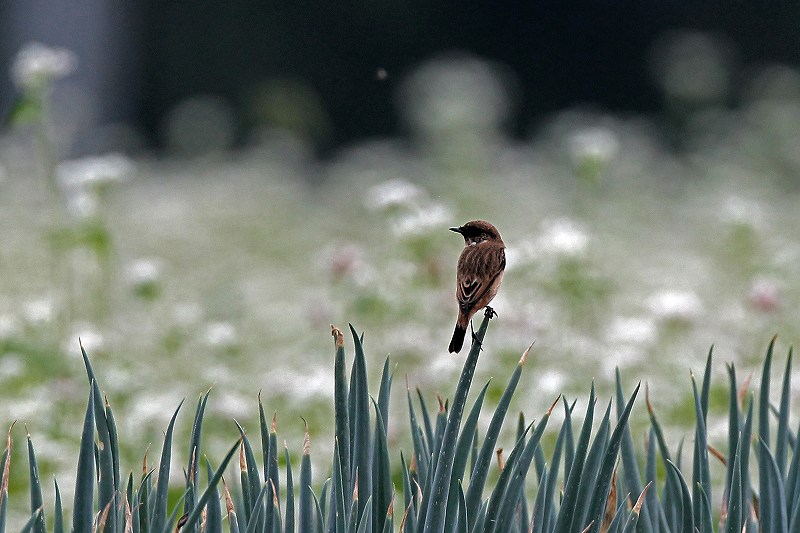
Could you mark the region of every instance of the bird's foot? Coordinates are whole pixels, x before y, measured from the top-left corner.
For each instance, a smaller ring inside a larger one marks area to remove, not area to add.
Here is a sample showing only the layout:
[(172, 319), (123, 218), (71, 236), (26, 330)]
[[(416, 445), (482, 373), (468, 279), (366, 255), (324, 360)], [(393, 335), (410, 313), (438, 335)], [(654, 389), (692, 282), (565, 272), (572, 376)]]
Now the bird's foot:
[(498, 316), (498, 315), (495, 310), (491, 307), (486, 305), (484, 315), (489, 319), (491, 319)]

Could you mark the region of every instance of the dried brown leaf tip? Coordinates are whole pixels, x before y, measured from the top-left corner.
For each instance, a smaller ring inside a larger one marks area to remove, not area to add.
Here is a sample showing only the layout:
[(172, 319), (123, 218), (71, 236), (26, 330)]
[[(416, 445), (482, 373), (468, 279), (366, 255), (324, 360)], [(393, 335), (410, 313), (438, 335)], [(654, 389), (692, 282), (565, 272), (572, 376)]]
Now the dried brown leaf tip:
[(645, 402), (648, 410), (649, 416), (654, 417), (655, 415), (653, 407), (650, 401), (649, 390), (649, 384), (647, 381), (645, 384)]
[(646, 494), (651, 486), (653, 482), (651, 480), (645, 487), (634, 506), (632, 510), (637, 515), (639, 515), (645, 500)]
[(276, 411), (273, 415), (273, 417), (271, 427), (271, 433), (275, 434), (277, 430), (277, 413)]
[(301, 417), (303, 421), (304, 425), (304, 438), (303, 451), (303, 455), (307, 456), (310, 455), (310, 436), (307, 423), (305, 419)]
[(176, 525), (175, 532), (177, 533), (181, 530), (188, 520), (188, 513), (183, 514), (178, 520)]
[(222, 479), (223, 489), (226, 507), (226, 512), (229, 517), (232, 515), (235, 516), (235, 507), (224, 477)]
[(96, 531), (102, 531), (105, 529), (105, 525), (107, 520), (110, 508), (112, 502), (108, 502), (105, 506), (101, 514), (97, 523)]
[(243, 474), (247, 471), (247, 467), (245, 455), (245, 451), (244, 442), (240, 440), (240, 449), (239, 458), (240, 470)]
[(440, 413), (444, 413), (446, 409), (445, 408), (445, 403), (439, 394), (436, 395), (439, 407), (439, 411)]
[(742, 406), (752, 380), (753, 374), (751, 371), (740, 385), (738, 393), (738, 397), (739, 405)]
[(406, 521), (412, 506), (413, 506), (413, 502), (410, 502), (408, 506), (406, 508), (401, 521), (399, 529), (400, 533), (402, 533), (405, 531), (405, 527)]
[(331, 325), (331, 333), (334, 339), (336, 349), (337, 348), (342, 348), (344, 343), (343, 339), (343, 335), (340, 329), (333, 325)]
[(550, 416), (555, 407), (559, 402), (561, 398), (561, 397), (560, 393), (547, 411), (547, 416)]
[(520, 365), (524, 365), (528, 355), (532, 348), (535, 342), (534, 340), (534, 342), (530, 344), (528, 348), (524, 351), (518, 363)]
[(613, 473), (608, 496), (605, 514), (602, 520), (600, 529), (601, 533), (607, 532), (616, 513), (618, 493), (617, 492), (617, 469), (615, 468)]
[(504, 467), (503, 452), (503, 448), (498, 448), (496, 451), (496, 455), (498, 467), (498, 471), (501, 472), (503, 471)]
[(132, 510), (126, 494), (124, 501), (125, 507), (124, 511), (125, 513), (125, 526), (124, 533), (132, 533), (133, 531), (132, 514)]
[(719, 460), (722, 465), (727, 465), (727, 460), (723, 453), (718, 450), (713, 446), (709, 443), (707, 446), (708, 451), (718, 460)]
[(386, 517), (390, 519), (393, 517), (394, 508), (394, 504), (395, 494), (393, 490), (389, 506), (387, 512)]
[(148, 444), (145, 451), (143, 458), (142, 465), (142, 475), (143, 477), (147, 475), (148, 471), (147, 458), (150, 446), (150, 444)]

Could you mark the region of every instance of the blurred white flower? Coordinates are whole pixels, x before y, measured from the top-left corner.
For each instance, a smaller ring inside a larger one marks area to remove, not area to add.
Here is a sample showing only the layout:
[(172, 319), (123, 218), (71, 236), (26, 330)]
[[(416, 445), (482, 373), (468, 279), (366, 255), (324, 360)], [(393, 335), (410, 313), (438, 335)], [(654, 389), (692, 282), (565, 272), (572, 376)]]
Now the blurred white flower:
[(691, 291), (669, 290), (663, 290), (653, 294), (647, 298), (647, 305), (653, 314), (658, 318), (666, 320), (683, 321), (691, 321), (699, 316), (702, 311), (702, 304), (697, 294)]
[(392, 179), (376, 185), (370, 188), (366, 194), (365, 203), (366, 207), (371, 210), (382, 210), (398, 206), (413, 207), (416, 201), (424, 195), (424, 191), (416, 185), (408, 181), (401, 179)]
[(23, 315), (26, 321), (33, 324), (38, 324), (47, 323), (53, 320), (55, 313), (55, 304), (53, 300), (49, 298), (41, 298), (43, 299), (34, 300), (27, 302), (23, 305)]
[(412, 212), (400, 217), (392, 223), (392, 228), (395, 235), (401, 237), (418, 235), (424, 233), (434, 227), (440, 227), (452, 218), (451, 210), (441, 204), (435, 203), (430, 204), (418, 207)]
[(545, 222), (543, 233), (538, 240), (538, 245), (543, 252), (569, 257), (579, 257), (583, 255), (588, 247), (589, 239), (589, 235), (573, 221), (565, 218), (561, 218), (554, 220)]
[(126, 273), (128, 281), (135, 286), (156, 283), (159, 281), (163, 268), (163, 262), (157, 258), (140, 258), (131, 263), (128, 267)]
[(89, 219), (97, 215), (99, 206), (99, 200), (97, 194), (93, 191), (85, 190), (81, 190), (69, 195), (67, 203), (67, 209), (71, 215), (78, 219)]
[(615, 133), (607, 127), (588, 127), (572, 133), (568, 139), (568, 143), (570, 154), (573, 160), (574, 164), (578, 165), (589, 159), (600, 162), (606, 162), (612, 159), (617, 153), (619, 149), (619, 142)]
[(616, 317), (607, 330), (607, 338), (610, 343), (615, 344), (621, 343), (642, 344), (655, 340), (657, 331), (653, 320), (645, 317)]
[(250, 412), (252, 407), (252, 401), (238, 393), (228, 390), (224, 390), (215, 397), (214, 404), (215, 410), (220, 413), (229, 418), (239, 418), (247, 416)]
[(134, 172), (134, 166), (131, 160), (122, 154), (113, 153), (108, 155), (89, 157), (67, 161), (59, 164), (57, 171), (59, 182), (68, 189), (94, 188), (117, 182), (122, 182), (128, 180)]
[(103, 349), (105, 345), (105, 341), (104, 337), (96, 327), (89, 323), (77, 323), (72, 328), (72, 332), (62, 345), (62, 351), (67, 354), (81, 356), (80, 346), (82, 346), (90, 356), (95, 352)]
[(763, 221), (762, 207), (755, 201), (737, 196), (730, 196), (725, 198), (722, 210), (723, 220), (731, 224), (751, 226), (757, 226)]
[(19, 333), (20, 329), (19, 321), (16, 316), (9, 313), (0, 315), (0, 340), (5, 340)]
[(215, 322), (209, 324), (206, 328), (204, 336), (205, 343), (209, 346), (220, 348), (231, 348), (238, 345), (238, 334), (233, 324), (226, 322)]
[(315, 365), (310, 367), (306, 366), (299, 371), (292, 368), (279, 368), (271, 370), (265, 377), (267, 384), (268, 390), (280, 391), (293, 399), (303, 401), (315, 398), (327, 399), (331, 397), (332, 391), (330, 384), (333, 379), (331, 368)]
[(4, 354), (2, 361), (2, 365), (0, 365), (0, 379), (11, 379), (19, 377), (24, 373), (25, 367), (24, 359), (20, 356), (15, 354)]
[(24, 91), (40, 87), (53, 80), (65, 77), (76, 69), (78, 62), (77, 56), (70, 50), (58, 47), (50, 47), (38, 42), (30, 42), (23, 46), (18, 52), (11, 67), (11, 77), (17, 88)]
[(548, 369), (541, 373), (537, 382), (537, 394), (542, 393), (553, 395), (560, 392), (566, 382), (566, 378), (564, 374), (558, 370), (552, 369)]
[(758, 278), (753, 281), (748, 292), (748, 300), (751, 306), (761, 311), (767, 312), (777, 310), (780, 306), (780, 292), (778, 284), (774, 280), (765, 278)]
[(187, 327), (195, 324), (202, 319), (203, 313), (203, 309), (199, 304), (192, 302), (184, 302), (175, 305), (172, 310), (172, 316), (178, 326)]

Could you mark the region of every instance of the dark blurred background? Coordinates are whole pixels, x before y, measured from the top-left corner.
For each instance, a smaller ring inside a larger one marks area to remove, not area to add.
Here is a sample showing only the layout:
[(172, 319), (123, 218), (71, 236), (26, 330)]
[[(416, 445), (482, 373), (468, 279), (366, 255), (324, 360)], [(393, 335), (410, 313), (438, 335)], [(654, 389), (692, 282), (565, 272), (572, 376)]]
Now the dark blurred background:
[[(432, 2), (417, 0), (398, 2), (332, 2), (303, 0), (279, 1), (107, 2), (100, 0), (4, 0), (0, 4), (0, 57), (7, 66), (22, 44), (34, 40), (75, 50), (81, 62), (77, 72), (58, 88), (83, 132), (68, 151), (73, 155), (117, 148), (162, 148), (169, 129), (167, 118), (191, 98), (200, 97), (200, 102), (231, 123), (230, 143), (241, 144), (260, 126), (285, 128), (309, 141), (324, 155), (337, 147), (364, 137), (403, 134), (403, 126), (396, 103), (397, 85), (417, 64), (443, 53), (466, 53), (495, 62), (512, 88), (516, 111), (508, 128), (512, 135), (526, 135), (542, 115), (581, 103), (619, 113), (652, 113), (665, 107), (652, 68), (659, 41), (675, 30), (700, 30), (716, 37), (738, 68), (733, 72), (747, 72), (748, 65), (777, 62), (797, 66), (800, 62), (800, 4), (796, 2), (742, 1), (696, 2), (665, 1), (580, 1)], [(0, 79), (0, 108), (7, 114), (16, 92), (7, 75)], [(727, 105), (736, 105), (736, 91), (727, 95)]]

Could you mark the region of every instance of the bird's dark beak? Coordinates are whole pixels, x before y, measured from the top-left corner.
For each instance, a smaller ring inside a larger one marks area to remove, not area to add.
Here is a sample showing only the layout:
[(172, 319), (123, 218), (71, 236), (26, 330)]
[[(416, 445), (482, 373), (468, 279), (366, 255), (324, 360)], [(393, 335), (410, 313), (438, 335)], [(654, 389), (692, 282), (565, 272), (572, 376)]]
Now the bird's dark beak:
[(462, 232), (462, 231), (461, 227), (452, 227), (448, 230), (461, 234)]

